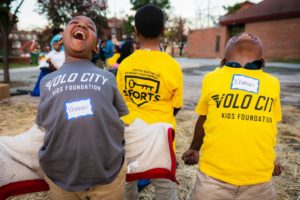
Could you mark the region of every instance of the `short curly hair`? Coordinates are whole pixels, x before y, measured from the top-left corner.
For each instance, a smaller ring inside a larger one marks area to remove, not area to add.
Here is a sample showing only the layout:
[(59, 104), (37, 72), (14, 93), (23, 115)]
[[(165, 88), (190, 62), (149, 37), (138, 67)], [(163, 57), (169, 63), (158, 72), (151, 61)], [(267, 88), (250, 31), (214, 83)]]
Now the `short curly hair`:
[(158, 7), (154, 5), (149, 4), (142, 7), (136, 12), (135, 17), (135, 25), (136, 29), (140, 34), (146, 38), (154, 38), (159, 37), (163, 30), (164, 26), (164, 14), (162, 10)]

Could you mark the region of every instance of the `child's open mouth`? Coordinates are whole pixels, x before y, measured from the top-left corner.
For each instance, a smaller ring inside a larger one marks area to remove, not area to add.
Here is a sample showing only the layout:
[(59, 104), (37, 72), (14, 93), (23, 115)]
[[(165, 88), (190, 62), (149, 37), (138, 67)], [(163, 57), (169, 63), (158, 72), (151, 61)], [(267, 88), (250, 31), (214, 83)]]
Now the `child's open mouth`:
[(73, 33), (73, 37), (78, 40), (81, 40), (82, 41), (86, 39), (86, 36), (82, 31), (78, 30)]

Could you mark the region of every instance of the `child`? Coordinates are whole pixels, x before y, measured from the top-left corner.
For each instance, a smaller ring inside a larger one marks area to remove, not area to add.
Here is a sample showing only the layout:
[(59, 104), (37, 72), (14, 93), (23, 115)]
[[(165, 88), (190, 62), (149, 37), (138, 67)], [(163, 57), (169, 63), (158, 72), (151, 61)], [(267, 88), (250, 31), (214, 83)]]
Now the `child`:
[(106, 30), (104, 35), (103, 35), (101, 40), (100, 43), (99, 48), (99, 52), (100, 58), (102, 62), (100, 67), (103, 68), (104, 66), (104, 68), (108, 67), (106, 65), (107, 59), (111, 58), (114, 54), (114, 45), (112, 41), (112, 37), (108, 30)]
[(120, 47), (118, 45), (114, 45), (114, 52), (113, 56), (109, 58), (106, 60), (107, 64), (108, 67), (110, 68), (114, 67), (114, 65), (120, 56)]
[(276, 175), (282, 173), (274, 170), (276, 134), (276, 123), (281, 119), (280, 96), (280, 85), (278, 79), (262, 71), (264, 64), (261, 42), (259, 38), (248, 33), (242, 33), (231, 38), (227, 43), (225, 51), (225, 57), (222, 62), (225, 66), (208, 74), (204, 77), (202, 85), (202, 94), (200, 99), (196, 108), (196, 112), (200, 115), (196, 124), (193, 141), (190, 147), (183, 155), (184, 162), (189, 165), (198, 163), (199, 157), (199, 151), (201, 148), (201, 154), (198, 173), (196, 183), (192, 192), (191, 199), (195, 199), (199, 200), (204, 199), (257, 199), (272, 200), (276, 198), (274, 189), (271, 180), (273, 169)]
[(72, 199), (123, 199), (126, 170), (126, 163), (124, 163), (124, 126), (119, 117), (128, 113), (127, 108), (117, 88), (114, 76), (110, 73), (98, 68), (90, 62), (92, 52), (96, 47), (97, 42), (96, 37), (96, 27), (94, 23), (90, 18), (83, 16), (76, 16), (68, 24), (63, 34), (63, 40), (65, 47), (65, 53), (66, 61), (59, 70), (48, 75), (41, 81), (41, 99), (37, 115), (36, 123), (45, 129), (45, 134), (44, 143), (39, 152), (39, 162), (46, 176), (46, 180), (50, 187), (50, 197), (55, 200)]
[(118, 69), (119, 64), (127, 57), (133, 53), (137, 48), (136, 42), (132, 40), (127, 40), (122, 46), (120, 50), (120, 53), (118, 58), (112, 67), (114, 68), (110, 69), (108, 70), (116, 76)]
[(64, 62), (65, 61), (65, 57), (64, 52), (62, 49), (62, 35), (58, 34), (52, 38), (50, 44), (52, 50), (46, 55), (44, 59), (39, 61), (39, 65), (40, 73), (38, 79), (32, 92), (31, 91), (31, 96), (40, 96), (40, 82), (43, 77), (52, 72), (60, 68)]
[(126, 58), (131, 55), (134, 51), (138, 49), (137, 43), (133, 40), (131, 39), (129, 39), (125, 41), (122, 45), (120, 51), (120, 56), (117, 60), (114, 66), (114, 68), (118, 68), (119, 64)]
[(51, 51), (46, 55), (46, 59), (45, 59), (48, 64), (49, 64), (49, 68), (53, 71), (57, 70), (61, 67), (65, 60), (65, 56), (63, 48), (62, 37), (62, 35), (58, 34), (57, 35), (53, 37), (50, 43), (52, 51)]
[[(118, 87), (129, 109), (130, 113), (121, 119), (127, 124), (131, 124), (137, 117), (148, 123), (164, 122), (172, 124), (174, 129), (176, 125), (175, 116), (183, 104), (183, 75), (179, 64), (171, 57), (167, 53), (159, 51), (159, 39), (164, 29), (164, 15), (160, 8), (152, 5), (146, 5), (138, 10), (135, 16), (135, 24), (136, 32), (141, 48), (122, 61), (118, 68), (117, 79)], [(177, 199), (175, 184), (169, 180), (163, 179), (153, 179), (152, 182), (155, 188), (155, 199), (165, 199), (172, 200)], [(131, 200), (138, 199), (138, 194), (135, 182), (129, 182), (126, 187), (126, 198)]]

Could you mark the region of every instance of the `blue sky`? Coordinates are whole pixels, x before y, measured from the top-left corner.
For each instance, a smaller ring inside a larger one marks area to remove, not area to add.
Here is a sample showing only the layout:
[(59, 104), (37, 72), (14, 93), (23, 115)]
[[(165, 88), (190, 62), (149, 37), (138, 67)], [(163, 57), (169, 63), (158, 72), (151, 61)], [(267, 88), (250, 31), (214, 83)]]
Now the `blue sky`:
[[(188, 19), (192, 28), (198, 28), (202, 26), (207, 26), (207, 17), (208, 9), (212, 16), (218, 16), (224, 14), (224, 9), (223, 11), (222, 6), (227, 5), (232, 5), (239, 2), (243, 2), (246, 0), (170, 0), (172, 8), (169, 14), (175, 16), (181, 16)], [(18, 27), (20, 29), (29, 30), (46, 27), (47, 23), (46, 17), (38, 14), (34, 11), (36, 7), (36, 0), (25, 0), (20, 10)], [(120, 18), (125, 16), (127, 14), (131, 13), (130, 9), (131, 7), (130, 0), (108, 0), (109, 7), (107, 11), (107, 17), (116, 16)], [(249, 0), (252, 2), (257, 3), (263, 0)]]

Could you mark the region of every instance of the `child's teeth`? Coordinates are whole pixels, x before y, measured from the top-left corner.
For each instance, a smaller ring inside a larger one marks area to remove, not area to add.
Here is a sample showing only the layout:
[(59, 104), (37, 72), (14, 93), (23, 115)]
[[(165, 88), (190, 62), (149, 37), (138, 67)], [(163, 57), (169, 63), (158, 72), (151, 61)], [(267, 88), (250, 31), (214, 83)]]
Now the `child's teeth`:
[(86, 38), (85, 34), (81, 31), (77, 31), (76, 30), (75, 35), (78, 33), (82, 35), (84, 40)]

